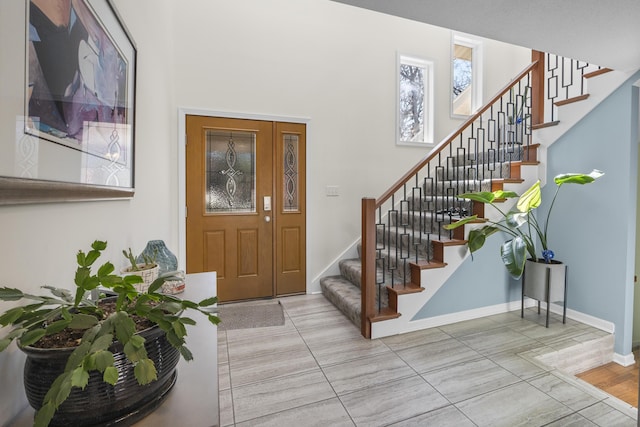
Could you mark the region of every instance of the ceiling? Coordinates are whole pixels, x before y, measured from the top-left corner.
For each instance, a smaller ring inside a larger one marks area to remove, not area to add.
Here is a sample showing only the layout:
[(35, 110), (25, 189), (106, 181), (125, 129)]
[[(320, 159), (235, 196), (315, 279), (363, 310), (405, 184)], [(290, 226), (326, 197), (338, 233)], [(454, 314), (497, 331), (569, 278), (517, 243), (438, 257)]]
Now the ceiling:
[(525, 47), (564, 56), (623, 71), (632, 71), (640, 69), (640, 1), (635, 0), (455, 0), (332, 0), (338, 2), (368, 9)]

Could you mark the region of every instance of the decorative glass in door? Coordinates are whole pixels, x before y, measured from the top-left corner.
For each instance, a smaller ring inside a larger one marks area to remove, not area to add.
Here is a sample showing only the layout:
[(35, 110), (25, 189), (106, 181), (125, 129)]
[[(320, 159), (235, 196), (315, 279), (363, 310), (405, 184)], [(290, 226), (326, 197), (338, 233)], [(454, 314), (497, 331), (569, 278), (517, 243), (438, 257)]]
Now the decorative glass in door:
[(256, 135), (251, 132), (206, 130), (205, 182), (205, 213), (211, 213), (256, 212)]
[(299, 154), (299, 139), (298, 135), (285, 134), (283, 138), (284, 148), (283, 165), (284, 177), (283, 181), (284, 185), (283, 191), (284, 207), (284, 212), (297, 212), (299, 209), (299, 172), (298, 168)]

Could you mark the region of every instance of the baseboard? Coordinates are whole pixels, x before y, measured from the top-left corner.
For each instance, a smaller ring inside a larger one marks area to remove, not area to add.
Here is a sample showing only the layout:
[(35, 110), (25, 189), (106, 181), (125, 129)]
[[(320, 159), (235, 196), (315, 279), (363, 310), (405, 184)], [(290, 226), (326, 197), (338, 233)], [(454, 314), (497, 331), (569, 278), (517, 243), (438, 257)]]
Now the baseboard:
[[(522, 308), (520, 300), (489, 306), (448, 314), (410, 321), (407, 325), (408, 329), (399, 333), (409, 332), (434, 327), (442, 326), (463, 321), (471, 320), (479, 318), (513, 311)], [(534, 306), (534, 300), (526, 298), (525, 301), (525, 308)]]
[(630, 366), (634, 364), (635, 363), (635, 359), (633, 353), (632, 353), (625, 355), (621, 355), (617, 353), (614, 353), (613, 356), (612, 361), (624, 367)]
[[(584, 313), (569, 309), (567, 309), (567, 317), (580, 322), (596, 328), (608, 333), (615, 334), (615, 324), (611, 322), (598, 318), (588, 315)], [(551, 303), (550, 306), (550, 311), (557, 314), (562, 315), (563, 311), (563, 307), (559, 304)], [(547, 304), (543, 304), (542, 303), (543, 307)]]
[[(372, 329), (372, 338), (381, 338), (386, 336), (399, 334), (416, 331), (423, 329), (432, 328), (475, 319), (482, 317), (490, 316), (520, 309), (520, 300), (516, 300), (501, 304), (494, 305), (421, 319), (406, 321), (402, 317), (377, 324), (375, 334)], [(582, 313), (578, 311), (567, 309), (567, 317), (571, 319), (585, 324), (601, 330), (608, 333), (613, 334), (615, 330), (615, 325), (608, 321)], [(550, 306), (550, 312), (562, 315), (562, 306), (557, 304), (552, 303)], [(530, 298), (525, 298), (524, 303), (525, 308), (536, 307), (537, 301)], [(621, 361), (626, 362), (626, 356), (620, 356)]]
[[(433, 327), (443, 326), (449, 324), (516, 310), (520, 308), (520, 301), (513, 301), (509, 303), (496, 305), (470, 310), (414, 321), (409, 323), (409, 329), (402, 332), (408, 332)], [(601, 330), (614, 335), (615, 329), (615, 325), (611, 322), (598, 318), (573, 310), (567, 309), (567, 317), (571, 319)], [(624, 367), (631, 366), (636, 362), (633, 353), (625, 355), (613, 353), (612, 361)], [(557, 314), (562, 315), (564, 309), (561, 305), (552, 303), (550, 306), (550, 312)], [(537, 306), (537, 301), (529, 298), (525, 298), (525, 308), (528, 308)]]

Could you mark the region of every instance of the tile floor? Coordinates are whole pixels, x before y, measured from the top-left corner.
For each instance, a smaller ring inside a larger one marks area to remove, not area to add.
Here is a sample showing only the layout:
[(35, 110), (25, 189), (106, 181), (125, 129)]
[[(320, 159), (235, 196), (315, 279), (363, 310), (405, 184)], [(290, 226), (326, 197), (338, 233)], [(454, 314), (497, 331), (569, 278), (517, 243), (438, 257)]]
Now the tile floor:
[(517, 311), (376, 340), (367, 340), (361, 337), (357, 328), (320, 294), (281, 298), (285, 313), (285, 326), (219, 331), (219, 364), (220, 414), (222, 426), (453, 426), (635, 426), (637, 413), (635, 409), (574, 377), (540, 362), (540, 355), (566, 361), (562, 352), (595, 340), (612, 338), (603, 332), (571, 320), (564, 326), (556, 315), (548, 330), (539, 324), (543, 319), (530, 309), (522, 321)]

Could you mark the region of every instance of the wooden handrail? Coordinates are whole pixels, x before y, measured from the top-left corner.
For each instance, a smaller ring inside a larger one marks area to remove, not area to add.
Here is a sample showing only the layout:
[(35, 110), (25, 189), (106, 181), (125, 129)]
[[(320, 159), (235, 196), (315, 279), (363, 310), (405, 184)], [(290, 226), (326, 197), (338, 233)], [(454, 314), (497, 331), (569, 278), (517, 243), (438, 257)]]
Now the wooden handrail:
[(402, 187), (409, 180), (413, 177), (445, 148), (469, 126), (474, 122), (487, 110), (513, 87), (520, 80), (537, 67), (539, 61), (534, 61), (520, 73), (495, 96), (479, 110), (471, 116), (453, 132), (439, 143), (430, 153), (411, 169), (406, 173), (391, 187), (376, 200), (376, 208), (379, 207)]

